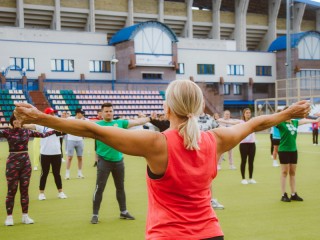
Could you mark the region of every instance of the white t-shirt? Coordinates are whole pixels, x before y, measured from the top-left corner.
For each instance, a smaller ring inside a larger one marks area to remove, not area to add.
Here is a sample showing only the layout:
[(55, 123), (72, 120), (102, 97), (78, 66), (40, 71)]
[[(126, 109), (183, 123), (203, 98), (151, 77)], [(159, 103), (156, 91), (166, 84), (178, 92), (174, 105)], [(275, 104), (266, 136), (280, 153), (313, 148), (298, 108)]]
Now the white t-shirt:
[[(83, 141), (83, 137), (72, 135), (71, 134), (67, 134), (67, 140), (70, 141), (68, 140), (75, 141)], [(74, 117), (68, 117), (68, 119), (77, 119)], [(85, 119), (83, 120), (87, 120), (89, 119)]]
[[(41, 138), (40, 141), (40, 154), (45, 155), (56, 155), (61, 154), (60, 143), (60, 137), (57, 137), (56, 134), (54, 134), (50, 136), (45, 138)], [(42, 133), (43, 133), (54, 130), (50, 128), (38, 125), (36, 125), (36, 130)]]

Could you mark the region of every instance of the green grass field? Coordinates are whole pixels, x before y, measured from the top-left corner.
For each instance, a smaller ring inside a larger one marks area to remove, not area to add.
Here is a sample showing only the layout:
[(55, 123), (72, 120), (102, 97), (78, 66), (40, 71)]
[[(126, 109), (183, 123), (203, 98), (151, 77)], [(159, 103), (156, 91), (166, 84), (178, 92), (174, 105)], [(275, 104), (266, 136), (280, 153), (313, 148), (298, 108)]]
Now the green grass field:
[[(142, 158), (126, 156), (126, 189), (128, 210), (136, 217), (136, 221), (120, 220), (112, 178), (110, 177), (105, 191), (100, 213), (100, 223), (96, 225), (90, 224), (92, 208), (92, 198), (95, 182), (96, 170), (93, 166), (94, 159), (93, 140), (87, 139), (85, 145), (84, 165), (83, 172), (86, 179), (76, 179), (77, 168), (75, 158), (72, 164), (71, 175), (72, 179), (63, 181), (64, 192), (68, 195), (68, 199), (57, 199), (57, 193), (52, 174), (49, 175), (46, 188), (46, 201), (37, 200), (40, 171), (33, 171), (29, 190), (30, 200), (29, 215), (35, 220), (35, 224), (31, 225), (21, 224), (20, 194), (17, 192), (14, 214), (15, 226), (7, 227), (3, 225), (6, 216), (5, 205), (6, 188), (5, 171), (5, 163), (8, 152), (7, 142), (0, 142), (0, 240), (13, 239), (17, 240), (52, 239), (69, 240), (80, 239), (105, 239), (118, 240), (122, 239), (139, 240), (144, 239), (147, 199), (145, 176), (146, 163)], [(241, 176), (239, 168), (240, 162), (238, 146), (234, 150), (234, 155), (237, 171), (229, 170), (227, 161), (223, 162), (222, 168), (214, 182), (215, 192), (215, 197), (225, 206), (225, 210), (216, 210), (226, 239), (231, 240), (316, 240), (320, 239), (319, 225), (320, 221), (320, 173), (320, 146), (312, 146), (310, 134), (302, 134), (298, 135), (299, 163), (297, 171), (297, 191), (304, 198), (305, 202), (298, 202), (284, 203), (280, 201), (281, 194), (280, 187), (280, 169), (272, 167), (272, 161), (270, 157), (270, 143), (268, 134), (257, 134), (257, 150), (255, 161), (254, 179), (259, 183), (255, 185), (240, 185)], [(61, 173), (64, 178), (65, 163), (63, 163)]]

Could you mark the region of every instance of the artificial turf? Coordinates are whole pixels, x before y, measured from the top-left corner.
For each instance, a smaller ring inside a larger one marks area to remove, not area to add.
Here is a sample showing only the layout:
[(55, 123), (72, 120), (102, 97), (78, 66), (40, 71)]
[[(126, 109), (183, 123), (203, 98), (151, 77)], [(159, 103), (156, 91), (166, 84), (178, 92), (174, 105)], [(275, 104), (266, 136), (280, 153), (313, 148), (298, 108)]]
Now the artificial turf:
[[(118, 240), (122, 239), (139, 240), (144, 239), (147, 202), (147, 194), (145, 180), (146, 163), (143, 158), (129, 156), (125, 156), (126, 171), (125, 182), (128, 210), (137, 220), (120, 220), (118, 206), (115, 195), (115, 191), (111, 175), (106, 187), (100, 211), (99, 224), (94, 225), (90, 224), (92, 209), (92, 196), (95, 184), (96, 169), (93, 165), (94, 161), (93, 140), (85, 139), (85, 145), (83, 173), (86, 178), (77, 180), (77, 162), (74, 157), (72, 164), (70, 180), (63, 180), (63, 188), (69, 199), (57, 199), (57, 193), (52, 174), (49, 175), (45, 192), (47, 199), (43, 201), (38, 200), (38, 190), (40, 171), (33, 171), (29, 191), (30, 197), (29, 216), (35, 220), (35, 224), (31, 225), (21, 224), (20, 194), (17, 192), (13, 216), (15, 223), (11, 228), (3, 225), (6, 216), (5, 205), (6, 188), (5, 171), (5, 163), (8, 152), (7, 142), (0, 142), (0, 240), (21, 239), (25, 240), (44, 239), (48, 240), (103, 239)], [(319, 225), (320, 221), (320, 173), (320, 146), (312, 146), (311, 134), (298, 134), (298, 148), (299, 156), (297, 172), (297, 192), (304, 198), (304, 202), (297, 202), (285, 203), (280, 201), (281, 194), (280, 187), (280, 168), (272, 168), (272, 160), (270, 156), (270, 142), (268, 134), (257, 134), (257, 149), (254, 167), (254, 178), (258, 184), (241, 185), (239, 148), (234, 148), (234, 157), (237, 170), (228, 170), (228, 159), (222, 163), (222, 168), (214, 182), (214, 196), (225, 206), (225, 210), (216, 211), (227, 240), (282, 240), (286, 239), (295, 240), (316, 240), (320, 239)], [(63, 178), (65, 173), (65, 164), (63, 162), (61, 172)], [(32, 142), (30, 142), (30, 155), (32, 160)]]

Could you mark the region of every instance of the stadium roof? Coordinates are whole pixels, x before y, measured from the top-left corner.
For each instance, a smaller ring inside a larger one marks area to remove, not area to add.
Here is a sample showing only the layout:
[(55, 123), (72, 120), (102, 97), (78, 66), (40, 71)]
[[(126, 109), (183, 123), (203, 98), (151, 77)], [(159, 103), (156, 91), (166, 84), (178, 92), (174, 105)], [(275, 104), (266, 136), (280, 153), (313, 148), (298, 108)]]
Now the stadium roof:
[(296, 0), (293, 2), (297, 2), (304, 3), (311, 6), (318, 8), (320, 8), (320, 1), (318, 0)]
[[(320, 37), (320, 32), (312, 31), (306, 31), (308, 32), (303, 32), (299, 33), (291, 34), (291, 48), (296, 48), (298, 45), (300, 41), (300, 40), (309, 35), (316, 35)], [(273, 41), (269, 47), (268, 51), (271, 52), (277, 51), (284, 50), (286, 49), (286, 45), (287, 35), (279, 37)]]
[(160, 28), (167, 32), (173, 42), (178, 42), (177, 36), (175, 34), (169, 27), (162, 23), (157, 21), (146, 21), (148, 22), (144, 22), (127, 27), (122, 29), (116, 33), (114, 35), (109, 41), (109, 45), (114, 45), (123, 42), (127, 41), (132, 40), (137, 32), (146, 27), (151, 26), (155, 26)]

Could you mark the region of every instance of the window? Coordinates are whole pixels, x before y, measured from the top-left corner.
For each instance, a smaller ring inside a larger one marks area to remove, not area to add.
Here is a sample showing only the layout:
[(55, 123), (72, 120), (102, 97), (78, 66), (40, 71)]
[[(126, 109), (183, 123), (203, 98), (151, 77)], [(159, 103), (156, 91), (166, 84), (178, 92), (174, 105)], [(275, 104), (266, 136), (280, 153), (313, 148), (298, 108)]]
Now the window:
[(230, 84), (224, 84), (224, 95), (230, 95)]
[(233, 94), (236, 95), (241, 95), (241, 91), (242, 85), (240, 84), (233, 84)]
[(308, 89), (320, 89), (320, 70), (316, 69), (307, 69), (305, 70), (301, 70), (299, 73), (298, 71), (296, 75), (298, 78), (302, 78), (300, 80), (300, 87), (305, 90)]
[(227, 65), (227, 74), (230, 75), (242, 75), (243, 77), (244, 73), (244, 65)]
[(269, 84), (267, 83), (255, 83), (254, 85), (253, 83), (253, 88), (252, 90), (254, 94), (256, 93), (260, 93), (261, 95), (261, 93), (265, 94), (268, 93), (269, 89)]
[(111, 62), (109, 61), (103, 61), (95, 60), (91, 60), (89, 63), (89, 71), (92, 72), (97, 72), (110, 73), (111, 71)]
[(215, 65), (211, 64), (198, 64), (197, 67), (197, 73), (199, 74), (203, 74), (214, 75), (215, 73)]
[(35, 71), (35, 59), (33, 58), (25, 58), (11, 57), (10, 60), (10, 70), (14, 70), (18, 71), (23, 69), (24, 67), (26, 70), (27, 71)]
[(270, 66), (256, 66), (256, 76), (272, 76), (272, 67)]
[(184, 63), (178, 63), (178, 69), (176, 70), (176, 74), (184, 74), (185, 73), (184, 68)]
[(52, 59), (51, 62), (51, 71), (62, 72), (74, 72), (74, 60), (66, 59)]
[(143, 73), (142, 76), (143, 79), (149, 79), (147, 80), (152, 79), (162, 79), (162, 74), (160, 73)]

